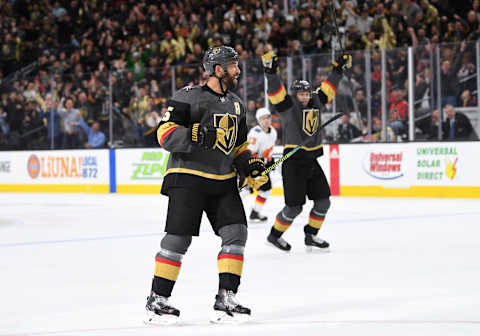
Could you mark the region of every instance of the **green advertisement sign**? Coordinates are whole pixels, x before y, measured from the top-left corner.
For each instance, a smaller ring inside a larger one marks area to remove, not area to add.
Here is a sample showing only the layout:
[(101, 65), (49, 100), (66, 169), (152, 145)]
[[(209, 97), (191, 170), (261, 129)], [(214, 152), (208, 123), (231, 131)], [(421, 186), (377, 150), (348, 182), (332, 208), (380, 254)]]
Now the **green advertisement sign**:
[(452, 180), (455, 178), (457, 171), (457, 165), (459, 157), (456, 146), (447, 147), (437, 146), (430, 146), (426, 147), (417, 147), (417, 172), (416, 177), (417, 181), (440, 180)]
[(140, 163), (133, 163), (134, 169), (130, 178), (132, 180), (163, 180), (167, 165), (169, 156), (169, 152), (159, 152), (156, 151), (152, 152), (143, 152)]

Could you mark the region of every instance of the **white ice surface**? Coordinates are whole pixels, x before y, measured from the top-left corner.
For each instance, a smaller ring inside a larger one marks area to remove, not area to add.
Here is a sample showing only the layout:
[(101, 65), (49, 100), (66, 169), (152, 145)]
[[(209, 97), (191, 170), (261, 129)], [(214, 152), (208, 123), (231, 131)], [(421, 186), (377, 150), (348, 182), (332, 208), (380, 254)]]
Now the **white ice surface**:
[[(410, 335), (480, 335), (480, 201), (464, 199), (332, 198), (332, 206), (320, 235), (331, 243), (331, 254), (306, 254), (303, 244), (303, 225), (307, 220), (310, 202), (283, 237), (293, 245), (292, 253), (286, 254), (269, 247), (264, 242), (275, 215), (283, 206), (282, 197), (270, 197), (264, 210), (270, 217), (269, 224), (250, 224), (242, 282), (238, 296), (240, 302), (252, 309), (252, 322), (236, 326), (211, 326), (208, 321), (217, 287), (217, 255), (221, 241), (211, 231), (208, 222), (204, 221), (200, 238), (195, 238), (185, 258), (171, 301), (182, 311), (179, 324), (172, 327), (147, 327), (142, 324), (145, 302), (151, 283), (155, 255), (163, 232), (167, 198), (157, 195), (0, 194), (0, 335), (116, 335), (221, 335), (225, 336), (282, 335)], [(247, 202), (248, 209), (253, 199), (251, 195)]]

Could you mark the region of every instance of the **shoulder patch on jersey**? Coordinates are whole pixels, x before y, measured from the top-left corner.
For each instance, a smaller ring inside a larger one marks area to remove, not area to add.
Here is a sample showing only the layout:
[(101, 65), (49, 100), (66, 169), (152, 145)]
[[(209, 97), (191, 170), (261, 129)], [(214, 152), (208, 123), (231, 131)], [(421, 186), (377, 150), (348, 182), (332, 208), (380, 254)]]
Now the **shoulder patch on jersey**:
[(255, 126), (253, 129), (253, 131), (257, 132), (258, 133), (262, 132), (261, 128), (259, 126)]

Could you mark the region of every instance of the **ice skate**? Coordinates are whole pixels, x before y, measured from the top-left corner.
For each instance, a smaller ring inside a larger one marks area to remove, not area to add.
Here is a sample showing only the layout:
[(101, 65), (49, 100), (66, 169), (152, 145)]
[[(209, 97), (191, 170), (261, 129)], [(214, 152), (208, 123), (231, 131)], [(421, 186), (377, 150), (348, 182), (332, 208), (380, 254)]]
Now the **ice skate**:
[(210, 323), (223, 324), (233, 324), (245, 322), (250, 319), (251, 310), (241, 305), (236, 298), (234, 293), (230, 290), (221, 289), (215, 298), (214, 311), (210, 319)]
[(269, 218), (265, 216), (260, 214), (260, 213), (254, 210), (252, 210), (250, 214), (249, 219), (252, 222), (266, 222), (268, 219)]
[(271, 234), (269, 234), (267, 238), (267, 241), (269, 245), (272, 245), (277, 248), (283, 251), (285, 251), (287, 252), (291, 250), (291, 245), (282, 238), (280, 237), (278, 238), (274, 236)]
[(168, 299), (165, 297), (158, 295), (152, 291), (150, 295), (147, 299), (146, 309), (147, 313), (144, 322), (145, 324), (160, 325), (171, 325), (176, 323), (180, 314), (180, 311), (169, 304)]
[(313, 252), (317, 251), (322, 252), (329, 252), (329, 244), (327, 241), (323, 240), (315, 235), (310, 234), (306, 234), (305, 237), (305, 243), (307, 251), (308, 252)]

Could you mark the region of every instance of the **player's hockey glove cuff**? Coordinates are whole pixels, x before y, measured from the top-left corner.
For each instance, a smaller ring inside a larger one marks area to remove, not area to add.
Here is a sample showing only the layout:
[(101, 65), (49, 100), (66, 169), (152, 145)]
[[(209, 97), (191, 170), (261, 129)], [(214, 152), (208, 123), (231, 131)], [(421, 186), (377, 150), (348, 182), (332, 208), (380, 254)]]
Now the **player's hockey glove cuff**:
[(262, 58), (262, 63), (265, 72), (271, 74), (275, 74), (279, 72), (278, 60), (278, 56), (272, 51), (269, 51), (269, 52), (263, 55)]
[(217, 129), (213, 127), (201, 125), (200, 123), (196, 123), (191, 126), (191, 139), (192, 143), (196, 144), (206, 149), (213, 149), (217, 142)]
[(257, 190), (264, 184), (268, 182), (268, 175), (261, 175), (266, 169), (264, 164), (262, 160), (257, 158), (250, 158), (248, 164), (248, 168), (247, 185), (256, 190)]

